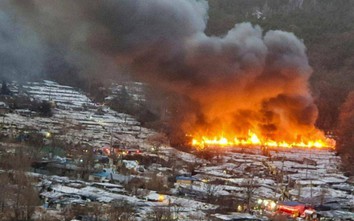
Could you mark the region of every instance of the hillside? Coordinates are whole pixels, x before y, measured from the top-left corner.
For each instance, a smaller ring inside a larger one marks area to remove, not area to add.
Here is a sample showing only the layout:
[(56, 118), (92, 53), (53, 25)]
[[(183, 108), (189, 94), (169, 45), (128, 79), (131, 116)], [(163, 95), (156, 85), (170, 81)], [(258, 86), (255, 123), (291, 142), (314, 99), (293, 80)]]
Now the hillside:
[(20, 1), (2, 0), (0, 6), (0, 221), (16, 220), (51, 221), (63, 220), (102, 221), (123, 220), (127, 221), (252, 220), (262, 221), (271, 220), (354, 220), (354, 0), (108, 0), (103, 1), (69, 0), (34, 0)]
[(308, 55), (313, 71), (311, 82), (314, 94), (317, 98), (317, 104), (319, 108), (319, 117), (317, 123), (320, 128), (327, 130), (334, 130), (337, 123), (339, 111), (339, 107), (346, 97), (349, 91), (354, 90), (354, 24), (351, 22), (354, 18), (354, 2), (345, 0), (335, 1), (324, 0), (320, 1), (312, 0), (308, 1), (294, 0), (289, 1), (267, 0), (248, 1), (246, 0), (224, 0), (220, 1), (216, 0), (209, 0), (210, 9), (208, 27), (207, 31), (211, 35), (218, 35), (223, 34), (237, 23), (241, 22), (250, 21), (254, 24), (259, 24), (264, 30), (277, 29), (293, 32), (303, 40), (308, 49)]
[[(185, 153), (168, 145), (153, 143), (151, 137), (157, 133), (141, 126), (133, 116), (111, 110), (108, 106), (96, 104), (81, 91), (76, 88), (46, 80), (21, 84), (14, 82), (8, 85), (15, 98), (27, 97), (32, 101), (43, 100), (53, 104), (51, 117), (40, 117), (37, 112), (18, 107), (12, 110), (10, 96), (3, 96), (8, 112), (3, 114), (0, 150), (0, 164), (5, 165), (7, 153), (16, 152), (16, 148), (33, 150), (37, 154), (32, 156), (35, 163), (29, 175), (37, 188), (36, 194), (40, 196), (43, 209), (33, 214), (34, 221), (45, 215), (62, 220), (66, 218), (84, 214), (90, 218), (99, 213), (102, 221), (114, 220), (114, 213), (105, 208), (121, 209), (124, 205), (115, 202), (126, 202), (125, 206), (131, 209), (124, 212), (134, 220), (156, 220), (156, 210), (169, 211), (164, 217), (176, 217), (180, 220), (228, 220), (247, 217), (257, 220), (273, 220), (271, 213), (274, 207), (262, 207), (283, 200), (295, 200), (313, 205), (321, 216), (329, 218), (351, 218), (354, 200), (352, 178), (345, 176), (340, 170), (341, 160), (332, 149), (285, 149), (281, 148), (265, 149), (258, 146), (246, 147), (238, 147), (198, 151), (190, 149)], [(125, 150), (116, 157), (101, 155), (98, 150), (105, 150), (110, 143), (119, 146), (116, 150)], [(139, 98), (141, 86), (137, 81), (126, 86), (127, 93), (133, 97)], [(43, 134), (44, 143), (40, 146), (36, 145), (30, 146), (30, 140), (36, 134)], [(108, 163), (98, 161), (86, 162), (89, 158), (91, 150), (96, 150), (91, 157), (96, 159), (111, 158)], [(113, 84), (111, 97), (117, 96), (123, 85)], [(82, 169), (88, 167), (89, 179), (82, 176)], [(245, 213), (246, 207), (252, 207), (252, 215)], [(74, 150), (83, 150), (81, 154), (73, 155)], [(53, 148), (51, 154), (44, 151), (51, 147)], [(77, 210), (72, 205), (80, 206), (82, 210)], [(92, 213), (91, 206), (99, 209)], [(60, 149), (66, 150), (58, 156)], [(234, 213), (236, 207), (239, 213)]]
[(353, 152), (354, 140), (354, 129), (349, 122), (354, 116), (343, 109), (344, 102), (350, 100), (349, 92), (354, 91), (354, 26), (353, 22), (354, 16), (354, 2), (346, 0), (333, 1), (329, 0), (310, 0), (306, 1), (300, 0), (278, 1), (280, 0), (259, 0), (255, 1), (239, 0), (224, 0), (220, 1), (216, 0), (209, 0), (210, 10), (207, 31), (209, 35), (222, 35), (236, 23), (249, 21), (260, 26), (266, 31), (272, 29), (279, 29), (295, 33), (299, 38), (303, 40), (307, 48), (307, 53), (313, 72), (310, 80), (312, 92), (319, 111), (316, 125), (321, 129), (331, 133), (334, 132), (337, 137), (337, 149), (342, 155), (343, 162), (347, 162), (346, 170), (354, 170), (351, 164), (354, 156)]

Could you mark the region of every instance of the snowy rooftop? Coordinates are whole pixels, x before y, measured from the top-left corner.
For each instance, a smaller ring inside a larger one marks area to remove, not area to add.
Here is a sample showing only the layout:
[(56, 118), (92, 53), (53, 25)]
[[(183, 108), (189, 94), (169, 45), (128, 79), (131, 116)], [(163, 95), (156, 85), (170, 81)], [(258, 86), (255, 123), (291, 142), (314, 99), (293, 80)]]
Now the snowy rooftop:
[(29, 82), (22, 87), (26, 94), (31, 97), (40, 101), (43, 100), (55, 102), (56, 106), (54, 110), (54, 114), (52, 118), (30, 117), (15, 113), (6, 114), (4, 121), (6, 125), (16, 125), (20, 128), (30, 128), (38, 130), (50, 132), (54, 136), (73, 144), (89, 145), (95, 147), (99, 147), (113, 143), (124, 143), (125, 145), (134, 144), (139, 144), (145, 138), (155, 132), (148, 129), (141, 127), (139, 122), (129, 115), (113, 111), (109, 107), (96, 104), (84, 94), (78, 90), (69, 86), (65, 86), (51, 81), (44, 81), (40, 82)]

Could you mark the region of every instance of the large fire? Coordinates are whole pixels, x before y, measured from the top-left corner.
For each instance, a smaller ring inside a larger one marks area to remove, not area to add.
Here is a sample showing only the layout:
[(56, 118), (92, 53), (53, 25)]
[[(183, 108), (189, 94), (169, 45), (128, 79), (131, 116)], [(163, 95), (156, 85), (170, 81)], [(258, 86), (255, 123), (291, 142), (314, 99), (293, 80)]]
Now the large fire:
[(275, 147), (290, 148), (294, 147), (313, 148), (335, 148), (335, 140), (330, 138), (326, 138), (323, 134), (323, 137), (317, 139), (305, 138), (299, 141), (278, 141), (267, 138), (262, 137), (251, 131), (249, 131), (247, 136), (242, 138), (236, 136), (232, 136), (222, 133), (217, 136), (205, 136), (201, 135), (193, 136), (192, 142), (192, 146), (201, 149), (208, 147), (221, 147), (244, 146), (260, 146)]

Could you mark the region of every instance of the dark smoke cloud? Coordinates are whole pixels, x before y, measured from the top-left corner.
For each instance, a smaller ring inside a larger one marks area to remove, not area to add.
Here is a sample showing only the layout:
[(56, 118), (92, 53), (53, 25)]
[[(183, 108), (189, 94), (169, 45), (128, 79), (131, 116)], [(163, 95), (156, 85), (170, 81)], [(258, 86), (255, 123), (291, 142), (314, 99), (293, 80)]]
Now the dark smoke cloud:
[(0, 7), (0, 78), (4, 79), (23, 78), (28, 78), (31, 76), (36, 76), (40, 75), (42, 71), (43, 49), (37, 34), (30, 28), (18, 22), (16, 16), (8, 12)]
[[(240, 133), (246, 133), (248, 129), (271, 136), (280, 136), (290, 138), (305, 131), (310, 133), (317, 116), (317, 109), (313, 103), (313, 99), (308, 88), (308, 80), (311, 73), (306, 54), (306, 49), (303, 43), (291, 33), (276, 31), (263, 32), (261, 28), (247, 23), (238, 24), (223, 36), (207, 36), (204, 32), (207, 22), (208, 3), (203, 0), (106, 0), (99, 1), (72, 0), (29, 0), (8, 2), (11, 14), (5, 14), (5, 21), (12, 17), (18, 18), (18, 24), (11, 20), (2, 25), (6, 27), (19, 26), (20, 33), (14, 33), (12, 29), (3, 29), (12, 36), (7, 41), (21, 41), (27, 49), (23, 52), (19, 51), (16, 58), (14, 46), (1, 52), (1, 56), (10, 55), (11, 61), (24, 65), (30, 63), (32, 58), (23, 59), (30, 50), (36, 51), (38, 43), (35, 36), (40, 36), (42, 49), (47, 46), (46, 53), (50, 55), (57, 53), (62, 61), (76, 67), (79, 73), (91, 76), (104, 76), (117, 75), (123, 69), (136, 79), (147, 82), (165, 91), (172, 91), (189, 100), (179, 104), (193, 103), (196, 108), (187, 112), (179, 112), (184, 119), (179, 126), (187, 132), (201, 128), (205, 129), (212, 125), (215, 130), (230, 129)], [(26, 32), (26, 41), (16, 38)], [(19, 68), (18, 73), (27, 74), (21, 70), (25, 68)], [(1, 39), (1, 46), (5, 40)]]

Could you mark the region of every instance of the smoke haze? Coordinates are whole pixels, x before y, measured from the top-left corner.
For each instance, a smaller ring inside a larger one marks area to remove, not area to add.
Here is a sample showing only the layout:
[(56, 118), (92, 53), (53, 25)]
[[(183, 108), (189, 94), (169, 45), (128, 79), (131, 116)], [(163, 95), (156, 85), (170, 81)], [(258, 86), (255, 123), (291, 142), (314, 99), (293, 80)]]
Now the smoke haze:
[(308, 80), (311, 74), (304, 44), (293, 34), (277, 30), (264, 33), (260, 27), (247, 23), (237, 24), (223, 36), (207, 36), (204, 31), (207, 25), (208, 3), (203, 0), (108, 0), (97, 1), (77, 0), (28, 0), (26, 1), (3, 1), (0, 13), (0, 51), (1, 61), (0, 77), (10, 78), (14, 76), (18, 78), (41, 73), (44, 65), (50, 58), (75, 67), (78, 75), (107, 77), (122, 74), (122, 69), (135, 79), (149, 83), (163, 91), (171, 91), (179, 95), (184, 102), (178, 103), (180, 112), (175, 118), (181, 120), (177, 127), (185, 132), (201, 133), (228, 130), (233, 131), (237, 134), (246, 134), (250, 130), (271, 138), (276, 137), (291, 140), (299, 139), (302, 135), (314, 133), (314, 123), (317, 117), (317, 110), (308, 86)]

